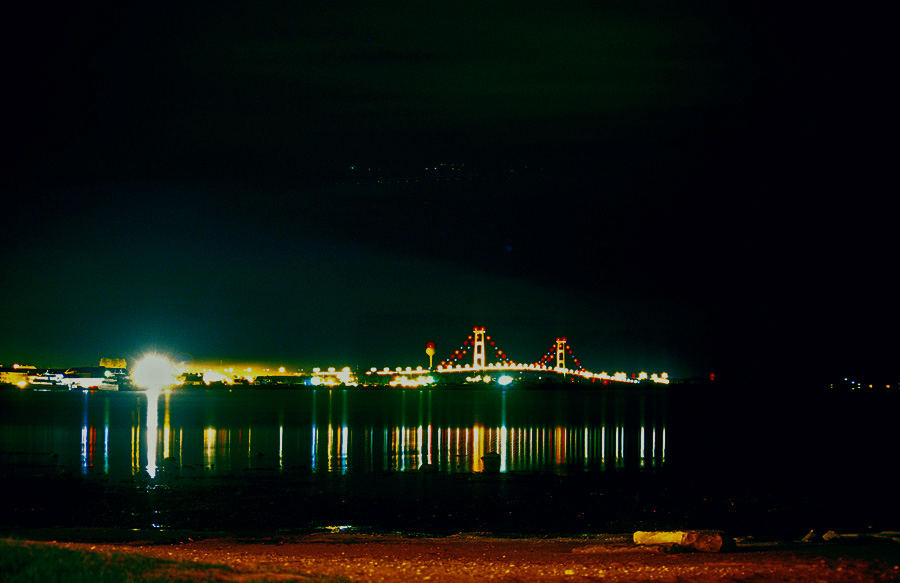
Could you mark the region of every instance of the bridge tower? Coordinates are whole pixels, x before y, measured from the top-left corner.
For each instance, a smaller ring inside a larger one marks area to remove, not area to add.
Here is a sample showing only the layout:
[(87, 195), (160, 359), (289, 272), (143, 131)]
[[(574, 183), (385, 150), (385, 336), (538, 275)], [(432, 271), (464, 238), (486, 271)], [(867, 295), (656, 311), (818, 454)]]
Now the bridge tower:
[(485, 327), (474, 327), (473, 330), (474, 335), (473, 346), (474, 359), (473, 366), (476, 369), (482, 369), (486, 367), (485, 352)]
[(565, 369), (565, 350), (567, 339), (564, 337), (557, 337), (556, 340), (556, 369)]

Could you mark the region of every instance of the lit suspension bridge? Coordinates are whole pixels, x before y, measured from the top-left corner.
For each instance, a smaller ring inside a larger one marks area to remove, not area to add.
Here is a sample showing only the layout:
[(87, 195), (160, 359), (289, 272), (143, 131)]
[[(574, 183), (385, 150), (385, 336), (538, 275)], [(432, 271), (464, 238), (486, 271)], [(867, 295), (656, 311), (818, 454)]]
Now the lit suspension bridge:
[[(484, 375), (499, 375), (511, 373), (540, 373), (575, 376), (594, 381), (639, 382), (648, 380), (657, 383), (665, 384), (669, 382), (667, 373), (647, 375), (644, 371), (630, 376), (623, 372), (617, 372), (611, 375), (606, 372), (594, 373), (586, 369), (574, 354), (572, 349), (565, 337), (558, 337), (548, 351), (535, 362), (527, 363), (518, 363), (512, 360), (486, 332), (485, 327), (476, 326), (459, 347), (437, 365), (426, 370), (422, 367), (411, 367), (391, 369), (386, 367), (382, 370), (371, 369), (370, 373), (397, 377), (398, 384), (421, 384), (428, 383), (426, 375), (439, 374), (455, 374), (462, 373)], [(434, 344), (428, 343), (426, 351), (431, 359), (434, 354)], [(567, 354), (573, 367), (566, 366)]]

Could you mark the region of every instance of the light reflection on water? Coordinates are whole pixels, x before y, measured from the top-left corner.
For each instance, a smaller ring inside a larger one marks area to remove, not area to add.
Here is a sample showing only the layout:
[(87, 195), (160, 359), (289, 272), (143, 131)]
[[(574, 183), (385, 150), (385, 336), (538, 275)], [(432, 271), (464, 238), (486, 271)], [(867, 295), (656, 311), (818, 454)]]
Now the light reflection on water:
[(608, 471), (629, 468), (650, 470), (664, 465), (666, 450), (666, 393), (660, 390), (583, 390), (575, 391), (426, 389), (422, 390), (307, 389), (289, 390), (243, 389), (239, 390), (148, 393), (80, 392), (43, 393), (11, 392), (0, 396), (0, 466), (3, 472), (32, 471), (8, 455), (11, 451), (41, 459), (56, 453), (53, 470), (104, 476), (214, 475), (245, 471), (336, 473), (398, 471), (564, 473), (576, 471)]

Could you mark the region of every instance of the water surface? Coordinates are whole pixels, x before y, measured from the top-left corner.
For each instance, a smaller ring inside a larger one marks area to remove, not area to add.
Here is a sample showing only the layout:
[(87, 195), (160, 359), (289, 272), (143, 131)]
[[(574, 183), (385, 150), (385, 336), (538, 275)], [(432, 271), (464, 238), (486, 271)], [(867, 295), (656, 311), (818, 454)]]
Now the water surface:
[(571, 473), (662, 468), (666, 454), (667, 394), (662, 390), (402, 389), (273, 389), (245, 388), (230, 390), (185, 390), (155, 394), (132, 392), (53, 392), (7, 391), (0, 394), (0, 465), (5, 473), (67, 472), (89, 476), (125, 477), (171, 473), (217, 476), (242, 471), (333, 473), (437, 471), (444, 473), (499, 472), (567, 474)]

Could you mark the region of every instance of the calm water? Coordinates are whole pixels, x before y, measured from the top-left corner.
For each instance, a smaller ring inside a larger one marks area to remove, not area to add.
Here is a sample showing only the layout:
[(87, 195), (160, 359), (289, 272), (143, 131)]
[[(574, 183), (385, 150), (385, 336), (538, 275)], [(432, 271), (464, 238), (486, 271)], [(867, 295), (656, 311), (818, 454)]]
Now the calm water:
[(149, 395), (144, 393), (3, 391), (0, 395), (0, 472), (21, 474), (65, 471), (87, 476), (131, 477), (146, 472), (152, 477), (169, 472), (221, 475), (248, 470), (325, 473), (415, 471), (427, 464), (439, 472), (479, 472), (491, 468), (490, 452), (499, 455), (499, 472), (568, 474), (572, 472), (662, 468), (666, 454), (667, 393), (662, 390), (593, 390), (573, 391), (432, 389), (424, 390), (319, 389), (275, 390), (251, 388), (228, 391), (197, 390)]

